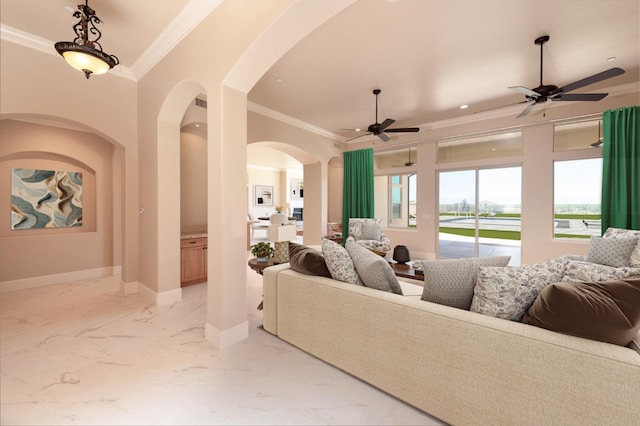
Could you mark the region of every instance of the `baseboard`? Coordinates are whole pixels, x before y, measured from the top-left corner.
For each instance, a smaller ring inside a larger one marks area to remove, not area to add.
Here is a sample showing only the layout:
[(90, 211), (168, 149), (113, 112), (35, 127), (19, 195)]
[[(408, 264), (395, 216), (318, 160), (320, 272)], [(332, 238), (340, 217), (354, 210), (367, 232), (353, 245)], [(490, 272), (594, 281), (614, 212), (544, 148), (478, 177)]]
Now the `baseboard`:
[(205, 325), (205, 337), (216, 349), (224, 349), (248, 338), (248, 321), (243, 322), (226, 330), (220, 330), (208, 322)]
[(151, 289), (142, 283), (138, 283), (137, 289), (139, 293), (147, 303), (159, 306), (167, 305), (178, 302), (182, 300), (182, 289), (180, 288), (175, 289), (159, 293)]
[(109, 276), (119, 276), (121, 273), (121, 266), (106, 267), (68, 272), (56, 274), (40, 276), (0, 282), (0, 293), (3, 293), (28, 289), (64, 283), (108, 277)]

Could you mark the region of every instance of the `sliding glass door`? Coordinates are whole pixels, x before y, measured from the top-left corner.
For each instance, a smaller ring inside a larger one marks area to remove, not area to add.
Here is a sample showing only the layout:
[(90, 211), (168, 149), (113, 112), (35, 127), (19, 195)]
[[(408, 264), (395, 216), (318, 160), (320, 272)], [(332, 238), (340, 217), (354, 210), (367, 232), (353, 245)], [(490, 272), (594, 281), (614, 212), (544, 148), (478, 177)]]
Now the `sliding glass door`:
[(444, 258), (481, 257), (504, 255), (512, 256), (510, 264), (520, 265), (521, 175), (521, 167), (505, 167), (501, 168), (447, 171), (439, 172), (439, 257)]

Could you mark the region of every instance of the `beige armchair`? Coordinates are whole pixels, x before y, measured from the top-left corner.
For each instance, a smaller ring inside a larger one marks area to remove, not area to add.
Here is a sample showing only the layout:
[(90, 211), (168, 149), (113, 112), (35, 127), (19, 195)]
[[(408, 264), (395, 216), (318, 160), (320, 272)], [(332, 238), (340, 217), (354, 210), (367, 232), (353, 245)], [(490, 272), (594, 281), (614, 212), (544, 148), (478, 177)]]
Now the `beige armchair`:
[(346, 242), (352, 241), (368, 249), (380, 252), (389, 252), (391, 249), (391, 241), (382, 231), (379, 219), (359, 218), (351, 218), (349, 221), (349, 232)]

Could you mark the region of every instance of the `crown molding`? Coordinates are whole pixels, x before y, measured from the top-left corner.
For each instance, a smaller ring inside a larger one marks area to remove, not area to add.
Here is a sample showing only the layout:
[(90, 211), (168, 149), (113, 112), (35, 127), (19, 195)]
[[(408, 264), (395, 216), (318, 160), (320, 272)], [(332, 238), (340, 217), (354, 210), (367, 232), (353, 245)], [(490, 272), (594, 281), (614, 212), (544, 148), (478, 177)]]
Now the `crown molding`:
[(268, 117), (307, 131), (344, 143), (346, 138), (325, 129), (318, 127), (306, 122), (282, 113), (252, 102), (247, 102), (247, 108), (248, 110)]
[[(28, 48), (47, 54), (58, 57), (59, 56), (54, 47), (55, 42), (20, 30), (0, 23), (0, 39), (8, 41), (19, 45)], [(136, 79), (131, 69), (121, 64), (115, 66), (109, 73), (121, 77), (136, 81)]]
[(190, 0), (187, 4), (174, 19), (135, 62), (132, 67), (133, 73), (138, 80), (142, 78), (180, 42), (203, 20), (222, 3), (222, 0)]

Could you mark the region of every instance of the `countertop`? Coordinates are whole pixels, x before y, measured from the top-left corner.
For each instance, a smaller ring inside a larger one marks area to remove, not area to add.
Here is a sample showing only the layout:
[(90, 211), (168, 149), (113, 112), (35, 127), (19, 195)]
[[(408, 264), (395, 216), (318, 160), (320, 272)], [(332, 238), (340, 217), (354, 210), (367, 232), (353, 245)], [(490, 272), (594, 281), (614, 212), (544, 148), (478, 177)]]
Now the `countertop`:
[(181, 231), (181, 239), (200, 238), (206, 238), (207, 236), (207, 230), (206, 226), (201, 226), (197, 227), (189, 227), (182, 230)]

